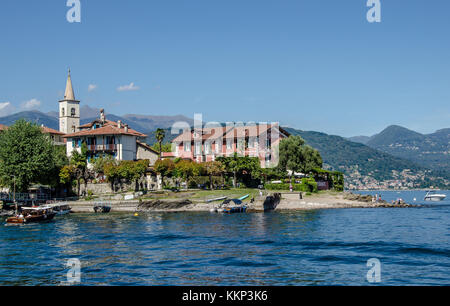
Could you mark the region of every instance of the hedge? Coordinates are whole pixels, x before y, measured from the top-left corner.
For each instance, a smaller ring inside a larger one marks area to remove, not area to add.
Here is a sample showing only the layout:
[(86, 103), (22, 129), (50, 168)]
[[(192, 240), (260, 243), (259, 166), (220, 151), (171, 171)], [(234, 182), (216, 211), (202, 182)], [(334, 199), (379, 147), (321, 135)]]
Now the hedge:
[[(317, 184), (314, 179), (308, 178), (303, 178), (301, 184), (292, 184), (293, 188), (293, 191), (306, 192), (317, 192), (318, 190)], [(265, 189), (270, 190), (290, 190), (290, 184), (288, 183), (274, 184), (267, 183), (269, 184), (265, 184)]]

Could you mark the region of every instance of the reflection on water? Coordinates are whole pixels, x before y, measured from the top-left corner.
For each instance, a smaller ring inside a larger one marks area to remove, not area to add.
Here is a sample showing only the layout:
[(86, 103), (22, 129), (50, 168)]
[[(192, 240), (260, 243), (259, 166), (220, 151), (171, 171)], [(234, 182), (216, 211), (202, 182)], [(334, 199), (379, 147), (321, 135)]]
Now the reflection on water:
[(351, 209), (298, 212), (282, 212), (228, 215), (204, 213), (149, 213), (134, 217), (131, 213), (99, 215), (89, 214), (77, 214), (56, 218), (53, 222), (20, 226), (2, 226), (0, 230), (0, 285), (59, 285), (64, 283), (67, 271), (65, 264), (69, 258), (79, 258), (82, 264), (82, 285), (334, 285), (366, 285), (367, 259), (374, 257), (379, 258), (382, 263), (382, 285), (401, 284), (450, 284), (450, 237), (449, 233), (450, 215), (449, 206), (440, 206), (408, 209)]

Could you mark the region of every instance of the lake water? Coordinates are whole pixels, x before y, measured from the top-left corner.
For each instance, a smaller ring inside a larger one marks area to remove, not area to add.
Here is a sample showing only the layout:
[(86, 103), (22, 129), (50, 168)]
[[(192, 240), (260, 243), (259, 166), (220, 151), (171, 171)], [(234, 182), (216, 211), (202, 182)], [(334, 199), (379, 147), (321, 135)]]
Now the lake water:
[[(73, 214), (69, 216), (57, 217), (50, 223), (19, 226), (0, 226), (0, 285), (65, 285), (68, 269), (65, 265), (69, 259), (78, 258), (81, 263), (81, 285), (369, 285), (366, 276), (369, 269), (366, 262), (372, 257), (381, 261), (381, 285), (450, 285), (450, 192), (446, 191), (447, 200), (417, 208), (397, 209), (339, 209), (302, 212), (281, 212), (227, 215), (204, 213), (148, 213), (135, 217), (130, 213), (101, 215), (87, 214)], [(411, 203), (415, 197), (417, 204), (423, 203), (424, 192), (381, 192), (384, 199), (391, 200), (400, 197)]]

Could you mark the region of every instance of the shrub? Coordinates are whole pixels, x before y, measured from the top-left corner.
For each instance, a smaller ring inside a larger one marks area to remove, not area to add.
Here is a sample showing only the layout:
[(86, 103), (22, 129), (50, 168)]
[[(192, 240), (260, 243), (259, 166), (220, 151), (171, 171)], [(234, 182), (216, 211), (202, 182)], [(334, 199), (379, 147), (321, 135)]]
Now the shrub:
[[(317, 184), (314, 179), (310, 178), (303, 178), (301, 184), (294, 183), (292, 186), (293, 186), (293, 191), (304, 192), (316, 192), (318, 191)], [(270, 190), (290, 190), (290, 184), (288, 183), (282, 183), (280, 184), (265, 184), (265, 189)]]

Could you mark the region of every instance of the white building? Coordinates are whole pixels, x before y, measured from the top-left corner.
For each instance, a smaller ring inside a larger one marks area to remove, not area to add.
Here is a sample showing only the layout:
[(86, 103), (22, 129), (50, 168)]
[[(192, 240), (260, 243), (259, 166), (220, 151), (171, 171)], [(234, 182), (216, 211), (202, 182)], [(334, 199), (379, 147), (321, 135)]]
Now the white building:
[(70, 69), (69, 72), (64, 99), (60, 101), (60, 131), (67, 134), (63, 136), (66, 140), (67, 156), (71, 156), (74, 149), (81, 153), (81, 147), (84, 141), (87, 145), (89, 162), (98, 157), (109, 155), (113, 157), (117, 160), (132, 160), (149, 159), (151, 166), (158, 159), (159, 154), (142, 141), (148, 136), (130, 128), (125, 124), (120, 121), (114, 122), (106, 119), (105, 114), (102, 108), (99, 118), (90, 123), (80, 126), (80, 101), (75, 100), (70, 73)]

